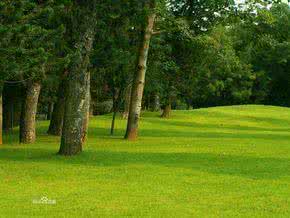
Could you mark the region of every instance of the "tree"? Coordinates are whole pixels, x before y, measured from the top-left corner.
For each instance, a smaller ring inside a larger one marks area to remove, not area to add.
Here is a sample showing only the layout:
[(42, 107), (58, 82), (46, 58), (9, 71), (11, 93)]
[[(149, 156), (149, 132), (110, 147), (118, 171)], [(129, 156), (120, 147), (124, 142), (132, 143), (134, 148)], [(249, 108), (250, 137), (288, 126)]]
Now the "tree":
[(170, 117), (173, 100), (175, 99), (177, 93), (178, 75), (179, 67), (176, 63), (173, 57), (172, 42), (172, 36), (170, 30), (168, 32), (155, 36), (152, 41), (152, 49), (149, 58), (148, 78), (147, 83), (146, 90), (149, 94), (153, 95), (153, 102), (156, 101), (156, 94), (160, 99), (163, 111), (161, 117), (164, 118), (168, 118)]
[[(108, 3), (108, 7), (110, 10), (102, 16), (101, 20), (98, 24), (99, 33), (96, 37), (94, 45), (94, 53), (92, 56), (92, 73), (93, 81), (97, 80), (97, 84), (94, 85), (91, 90), (95, 92), (95, 86), (103, 87), (105, 83), (106, 88), (106, 92), (112, 102), (112, 111), (113, 113), (111, 127), (111, 136), (114, 132), (116, 114), (120, 111), (124, 101), (124, 97), (130, 86), (132, 81), (132, 74), (136, 60), (137, 47), (136, 44), (136, 30), (138, 27), (134, 18), (138, 12), (138, 4), (134, 1), (119, 1)], [(103, 95), (98, 98), (102, 98), (105, 96)]]
[(23, 143), (34, 143), (36, 138), (35, 127), (35, 122), (37, 109), (37, 105), (41, 86), (40, 82), (35, 81), (28, 83), (27, 85), (25, 97), (24, 96), (21, 114), (20, 129), (20, 142)]
[(60, 149), (58, 154), (65, 155), (75, 155), (81, 152), (86, 136), (89, 110), (90, 90), (90, 73), (87, 71), (90, 63), (90, 54), (92, 50), (96, 31), (97, 11), (100, 5), (95, 1), (84, 0), (75, 2), (72, 11), (72, 35), (75, 48), (73, 57), (71, 59), (71, 63), (68, 69), (68, 77), (67, 90), (65, 98), (65, 110)]
[(154, 24), (156, 15), (155, 10), (155, 0), (151, 0), (146, 2), (144, 6), (144, 11), (146, 14), (144, 22), (144, 29), (142, 33), (142, 39), (139, 50), (138, 57), (138, 62), (136, 67), (136, 71), (134, 76), (133, 81), (131, 93), (131, 97), (129, 113), (125, 138), (129, 140), (133, 140), (137, 139), (138, 133), (138, 124), (141, 111), (144, 86), (145, 82), (145, 78), (147, 63), (148, 54), (149, 50), (152, 33), (154, 29)]
[[(59, 5), (52, 2), (36, 2), (23, 0), (15, 2), (9, 0), (1, 1), (0, 9), (1, 11), (1, 43), (2, 47), (0, 56), (8, 59), (0, 66), (8, 76), (7, 79), (14, 80), (20, 80), (25, 81), (26, 90), (23, 102), (23, 110), (20, 130), (20, 143), (29, 143), (34, 142), (35, 136), (35, 117), (42, 80), (44, 80), (47, 72), (56, 57), (51, 58), (54, 54), (56, 43), (62, 35), (63, 29), (61, 25), (55, 25), (54, 20), (59, 9)], [(7, 61), (10, 57), (14, 57), (12, 61)], [(30, 112), (34, 115), (29, 116)]]
[(256, 103), (271, 104), (283, 106), (289, 106), (290, 90), (289, 67), (290, 47), (289, 43), (290, 11), (288, 4), (273, 4), (272, 8), (257, 8), (255, 13), (234, 25), (230, 33), (233, 37), (234, 47), (238, 55), (243, 62), (250, 64), (257, 75), (255, 83), (252, 92), (252, 100)]
[(66, 86), (67, 81), (66, 80), (67, 74), (66, 70), (65, 73), (61, 76), (59, 85), (57, 93), (57, 99), (53, 109), (52, 116), (50, 120), (50, 126), (49, 124), (48, 134), (57, 136), (61, 136), (62, 132), (64, 115), (65, 107)]

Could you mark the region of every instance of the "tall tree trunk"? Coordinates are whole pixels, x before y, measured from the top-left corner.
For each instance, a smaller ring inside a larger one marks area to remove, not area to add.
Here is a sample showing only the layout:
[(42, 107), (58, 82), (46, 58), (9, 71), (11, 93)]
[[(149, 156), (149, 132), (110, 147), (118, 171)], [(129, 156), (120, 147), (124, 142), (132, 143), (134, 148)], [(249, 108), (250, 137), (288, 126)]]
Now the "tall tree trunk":
[(62, 132), (63, 122), (64, 113), (65, 107), (65, 92), (66, 94), (65, 83), (66, 83), (64, 79), (63, 79), (59, 86), (58, 93), (57, 101), (54, 105), (54, 106), (50, 123), (48, 131), (48, 134), (58, 136), (60, 136)]
[[(156, 15), (154, 11), (155, 7), (155, 2), (156, 1), (152, 0), (148, 2), (150, 3), (146, 3), (145, 9), (148, 13), (143, 33), (142, 42), (140, 46), (139, 53), (137, 68), (134, 78), (131, 94), (131, 99), (127, 127), (125, 138), (129, 140), (133, 140), (137, 139), (138, 135), (138, 124), (141, 111), (144, 86), (148, 55), (152, 33), (154, 28), (154, 24)], [(149, 9), (149, 11), (146, 10)]]
[(82, 1), (76, 1), (74, 22), (77, 24), (73, 33), (76, 39), (76, 43), (75, 45), (76, 49), (72, 64), (70, 67), (68, 77), (67, 90), (65, 100), (65, 109), (62, 136), (59, 154), (64, 155), (75, 155), (81, 152), (85, 141), (88, 123), (90, 92), (90, 75), (87, 68), (88, 68), (90, 61), (90, 56), (96, 31), (96, 12), (97, 8), (96, 1), (91, 1), (86, 0)]
[(126, 88), (125, 92), (124, 101), (124, 111), (122, 115), (123, 120), (124, 119), (128, 119), (128, 117), (130, 105), (131, 92), (132, 86), (130, 85)]
[(42, 85), (38, 82), (32, 82), (27, 84), (26, 96), (25, 97), (23, 101), (22, 109), (21, 113), (20, 130), (20, 143), (28, 144), (29, 143), (34, 143), (36, 138), (36, 119), (38, 100), (40, 92), (41, 86)]

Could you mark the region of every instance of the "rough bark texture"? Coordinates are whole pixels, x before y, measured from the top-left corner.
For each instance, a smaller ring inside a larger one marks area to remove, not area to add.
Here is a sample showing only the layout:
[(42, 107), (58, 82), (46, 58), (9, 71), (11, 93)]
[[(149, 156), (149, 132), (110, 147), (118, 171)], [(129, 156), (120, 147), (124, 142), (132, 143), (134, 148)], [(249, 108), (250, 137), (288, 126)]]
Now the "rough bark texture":
[(91, 99), (90, 88), (90, 74), (89, 72), (88, 77), (89, 77), (88, 82), (89, 83), (86, 88), (87, 88), (86, 93), (85, 102), (85, 106), (84, 106), (86, 109), (86, 116), (83, 124), (83, 128), (82, 132), (83, 130), (82, 139), (82, 143), (86, 143), (85, 142), (87, 138), (88, 132), (89, 121), (90, 117), (90, 108), (91, 102), (90, 104)]
[(124, 101), (124, 110), (122, 116), (123, 119), (128, 119), (130, 104), (131, 92), (132, 86), (130, 85), (126, 88), (125, 92)]
[(35, 126), (37, 110), (38, 100), (40, 92), (41, 86), (42, 85), (38, 82), (32, 82), (27, 84), (26, 96), (25, 97), (23, 101), (22, 109), (21, 113), (20, 130), (20, 143), (28, 144), (29, 143), (34, 143), (36, 138), (36, 131)]
[(54, 105), (54, 106), (51, 119), (50, 124), (48, 131), (48, 134), (58, 136), (60, 136), (62, 132), (63, 122), (64, 113), (65, 105), (65, 81), (63, 80), (59, 86), (57, 101)]
[(170, 118), (171, 112), (171, 104), (170, 103), (166, 105), (161, 116), (163, 118)]
[(89, 101), (88, 92), (90, 85), (90, 80), (89, 75), (87, 72), (82, 79), (82, 82), (82, 83), (78, 82), (81, 80), (75, 81), (70, 81), (68, 85), (68, 93), (66, 97), (65, 106), (64, 122), (63, 124), (61, 145), (60, 147), (59, 154), (64, 155), (74, 155), (80, 153), (82, 150), (83, 144), (85, 141), (86, 137), (89, 118)]
[(96, 1), (92, 1), (92, 4), (88, 3), (91, 1), (80, 1), (76, 3), (74, 22), (76, 22), (76, 28), (73, 33), (73, 34), (76, 39), (75, 49), (76, 48), (73, 60), (69, 70), (66, 95), (65, 100), (65, 109), (61, 143), (60, 147), (59, 154), (64, 155), (75, 155), (81, 152), (86, 137), (89, 113), (90, 95), (90, 75), (87, 69), (89, 64), (93, 41), (94, 41), (96, 21), (96, 10), (97, 6), (93, 3)]
[(144, 7), (149, 9), (149, 14), (147, 15), (146, 22), (143, 33), (142, 42), (139, 48), (137, 69), (134, 78), (131, 94), (131, 99), (127, 127), (125, 138), (129, 140), (133, 140), (137, 139), (138, 133), (138, 124), (141, 111), (143, 94), (144, 86), (145, 82), (145, 78), (147, 63), (149, 47), (150, 47), (150, 42), (154, 26), (154, 23), (156, 15), (153, 11), (155, 7), (155, 2), (152, 0)]

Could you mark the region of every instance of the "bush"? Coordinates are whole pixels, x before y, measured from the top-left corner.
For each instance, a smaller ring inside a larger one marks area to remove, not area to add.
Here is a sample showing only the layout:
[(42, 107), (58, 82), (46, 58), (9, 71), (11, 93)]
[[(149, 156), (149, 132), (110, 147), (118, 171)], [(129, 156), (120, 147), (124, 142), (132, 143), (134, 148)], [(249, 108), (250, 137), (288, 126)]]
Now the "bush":
[(101, 102), (96, 102), (95, 106), (94, 107), (94, 115), (100, 115), (107, 114), (112, 112), (113, 105), (113, 101), (112, 100), (109, 100)]

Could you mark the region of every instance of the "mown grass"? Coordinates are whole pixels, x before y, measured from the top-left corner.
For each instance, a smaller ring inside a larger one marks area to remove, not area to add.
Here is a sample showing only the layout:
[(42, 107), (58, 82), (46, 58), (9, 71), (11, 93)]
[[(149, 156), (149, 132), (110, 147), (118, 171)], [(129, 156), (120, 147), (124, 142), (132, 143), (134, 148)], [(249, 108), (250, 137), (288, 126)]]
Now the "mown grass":
[[(290, 217), (290, 109), (286, 108), (263, 106), (235, 106), (231, 107), (221, 107), (188, 111), (174, 111), (172, 118), (167, 120), (159, 118), (158, 114), (147, 112), (143, 114), (139, 141), (129, 142), (122, 139), (126, 122), (119, 117), (116, 124), (116, 136), (109, 136), (110, 116), (101, 116), (93, 118), (90, 123), (88, 141), (81, 155), (74, 157), (63, 157), (56, 155), (59, 144), (59, 138), (45, 135), (48, 122), (38, 122), (38, 139), (36, 144), (18, 146), (17, 141), (17, 131), (4, 137), (6, 144), (0, 148), (0, 177), (2, 181), (0, 188), (0, 217), (120, 217), (125, 216), (148, 217)], [(34, 204), (32, 200), (36, 200), (45, 197), (56, 200), (56, 204)]]

